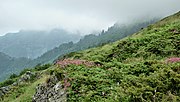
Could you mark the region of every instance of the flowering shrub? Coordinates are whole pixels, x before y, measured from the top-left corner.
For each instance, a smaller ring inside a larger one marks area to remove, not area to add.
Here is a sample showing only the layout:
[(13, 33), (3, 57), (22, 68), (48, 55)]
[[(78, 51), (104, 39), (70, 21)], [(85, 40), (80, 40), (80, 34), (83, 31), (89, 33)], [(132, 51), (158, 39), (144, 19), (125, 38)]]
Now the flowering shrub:
[(55, 63), (61, 66), (59, 67), (63, 67), (63, 68), (69, 65), (73, 65), (71, 64), (76, 65), (84, 65), (90, 67), (95, 65), (94, 62), (84, 60), (74, 59), (75, 60), (67, 59), (63, 59), (65, 60), (58, 61)]
[(171, 63), (180, 62), (180, 58), (174, 57), (172, 58), (170, 58), (166, 60), (167, 63)]
[(64, 79), (64, 90), (68, 90), (66, 89), (71, 85), (69, 81), (67, 80), (69, 79)]

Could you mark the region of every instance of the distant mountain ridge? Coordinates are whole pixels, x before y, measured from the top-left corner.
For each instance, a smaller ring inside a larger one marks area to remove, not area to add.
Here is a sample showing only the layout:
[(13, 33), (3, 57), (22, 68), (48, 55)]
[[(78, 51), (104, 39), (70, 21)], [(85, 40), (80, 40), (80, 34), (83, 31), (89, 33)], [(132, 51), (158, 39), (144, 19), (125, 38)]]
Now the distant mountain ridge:
[(28, 67), (28, 62), (29, 64), (31, 60), (26, 58), (14, 58), (7, 55), (1, 52), (0, 53), (0, 73), (1, 71), (0, 76), (0, 81), (6, 78), (11, 74), (20, 72), (22, 70), (26, 67)]
[(117, 24), (119, 23), (114, 24), (111, 28), (110, 26), (107, 31), (104, 31), (104, 30), (98, 35), (92, 34), (86, 35), (82, 38), (76, 43), (71, 42), (62, 44), (60, 46), (53, 49), (49, 51), (48, 51), (41, 56), (36, 59), (33, 60), (33, 64), (37, 64), (40, 63), (42, 64), (50, 62), (50, 63), (56, 59), (60, 56), (61, 56), (68, 53), (82, 50), (90, 48), (99, 46), (112, 42), (116, 41), (132, 34), (139, 31), (144, 28), (151, 24), (152, 24), (159, 20), (157, 18), (155, 19), (149, 20), (141, 22), (142, 21), (136, 22), (135, 22), (127, 24)]
[(36, 58), (49, 50), (54, 48), (54, 47), (58, 46), (63, 43), (65, 43), (71, 41), (75, 42), (79, 40), (82, 37), (78, 34), (76, 34), (70, 33), (62, 29), (54, 29), (50, 31), (29, 31), (23, 30), (16, 33), (9, 33), (5, 35), (0, 37), (0, 52), (2, 52), (10, 56), (18, 58), (20, 57), (24, 57), (33, 59)]
[[(105, 44), (116, 41), (134, 33), (137, 32), (143, 28), (157, 21), (157, 19), (153, 20), (149, 20), (144, 22), (140, 22), (128, 24), (124, 25), (116, 24), (108, 29), (107, 31), (102, 31), (99, 35), (93, 34), (86, 35), (77, 42), (75, 43), (71, 41), (66, 43), (61, 44), (53, 49), (46, 52), (41, 56), (37, 58), (32, 60), (25, 58), (14, 58), (13, 57), (14, 61), (8, 61), (6, 62), (11, 62), (13, 63), (9, 63), (9, 66), (5, 64), (7, 66), (0, 68), (1, 70), (5, 69), (9, 69), (4, 71), (5, 72), (7, 71), (7, 73), (2, 73), (1, 74), (2, 79), (0, 79), (1, 80), (5, 79), (6, 78), (11, 74), (20, 72), (22, 69), (26, 68), (30, 68), (40, 64), (52, 63), (55, 60), (60, 56), (62, 56), (69, 53), (84, 50), (90, 48), (91, 48), (104, 45)], [(31, 42), (33, 43), (37, 43), (36, 40), (37, 42), (39, 38), (37, 37), (35, 37), (34, 41)], [(18, 50), (24, 49), (16, 47), (14, 47)], [(36, 44), (36, 46), (38, 50), (38, 46)], [(18, 65), (14, 64), (17, 63)], [(74, 36), (75, 35), (71, 36), (74, 37)], [(25, 46), (24, 46), (25, 48), (27, 47)], [(57, 38), (58, 40), (58, 37)]]

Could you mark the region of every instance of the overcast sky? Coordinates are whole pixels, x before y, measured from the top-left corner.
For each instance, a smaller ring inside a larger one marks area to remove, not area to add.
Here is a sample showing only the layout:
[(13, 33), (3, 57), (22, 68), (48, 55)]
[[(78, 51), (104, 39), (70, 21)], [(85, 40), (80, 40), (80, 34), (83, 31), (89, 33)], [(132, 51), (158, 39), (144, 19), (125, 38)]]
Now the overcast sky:
[(143, 17), (147, 17), (166, 16), (174, 13), (180, 10), (180, 0), (0, 0), (0, 36), (8, 32), (13, 32), (21, 30), (21, 29), (26, 30), (49, 30), (55, 28), (62, 28), (74, 32), (79, 31), (85, 34), (95, 31), (99, 30), (104, 29), (112, 25), (117, 21), (122, 22)]

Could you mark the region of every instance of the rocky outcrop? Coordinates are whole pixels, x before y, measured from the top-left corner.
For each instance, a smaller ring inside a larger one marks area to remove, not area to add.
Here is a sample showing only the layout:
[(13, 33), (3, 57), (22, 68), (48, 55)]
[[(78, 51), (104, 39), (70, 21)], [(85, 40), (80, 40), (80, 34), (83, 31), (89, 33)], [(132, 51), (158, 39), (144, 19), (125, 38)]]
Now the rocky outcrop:
[(12, 86), (17, 86), (24, 83), (25, 82), (29, 81), (35, 78), (36, 78), (37, 74), (38, 73), (34, 73), (30, 71), (27, 71), (26, 73), (21, 76), (18, 80), (11, 85), (3, 87), (0, 88), (0, 98), (2, 99), (4, 95), (6, 95), (12, 88)]
[(46, 83), (42, 84), (37, 86), (35, 95), (33, 97), (32, 101), (35, 102), (66, 102), (67, 98), (66, 100), (66, 93), (61, 82), (59, 82), (58, 78), (54, 76), (50, 77), (49, 79), (47, 79)]
[(4, 87), (1, 87), (0, 90), (0, 98), (2, 98), (7, 92), (8, 94), (8, 92), (10, 89), (10, 87), (8, 86)]
[(11, 85), (16, 86), (24, 83), (25, 82), (29, 81), (35, 78), (37, 75), (36, 74), (38, 73), (34, 73), (30, 71), (27, 71), (26, 73), (19, 78), (19, 80), (18, 80)]

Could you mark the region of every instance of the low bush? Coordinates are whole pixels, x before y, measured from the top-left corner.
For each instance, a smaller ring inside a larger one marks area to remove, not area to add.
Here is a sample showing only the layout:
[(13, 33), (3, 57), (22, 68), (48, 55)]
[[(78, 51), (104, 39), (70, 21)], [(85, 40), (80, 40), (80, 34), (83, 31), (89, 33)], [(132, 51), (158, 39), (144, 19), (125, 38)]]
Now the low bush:
[(36, 71), (39, 71), (47, 69), (52, 65), (50, 64), (47, 64), (43, 65), (37, 65), (35, 68)]
[(21, 76), (27, 72), (28, 71), (32, 71), (34, 69), (29, 69), (28, 68), (24, 69), (24, 70), (20, 72), (19, 76)]
[(9, 79), (5, 80), (4, 82), (0, 83), (0, 87), (4, 87), (12, 84), (16, 81), (15, 80)]
[(10, 75), (9, 79), (13, 79), (18, 77), (18, 75), (13, 73), (14, 74)]

